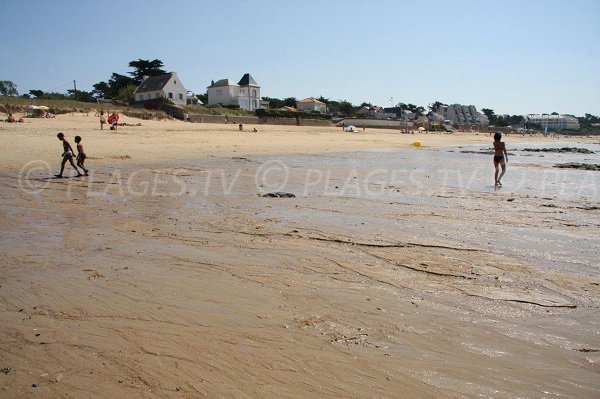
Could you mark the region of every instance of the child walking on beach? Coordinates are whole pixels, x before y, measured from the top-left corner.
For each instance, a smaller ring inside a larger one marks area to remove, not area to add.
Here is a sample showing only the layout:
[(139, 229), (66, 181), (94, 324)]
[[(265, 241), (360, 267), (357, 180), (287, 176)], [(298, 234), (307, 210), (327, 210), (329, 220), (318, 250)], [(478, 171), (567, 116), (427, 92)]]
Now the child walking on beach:
[[(495, 170), (495, 187), (502, 186), (501, 179), (504, 175), (506, 171), (506, 164), (508, 160), (505, 143), (501, 141), (501, 133), (497, 132), (494, 136), (494, 144), (493, 142), (494, 150), (494, 158), (493, 158)], [(499, 175), (499, 165), (502, 169), (502, 171)]]
[(78, 176), (82, 176), (78, 169), (73, 160), (73, 154), (74, 152), (69, 142), (64, 138), (64, 134), (60, 131), (57, 135), (58, 139), (63, 142), (63, 150), (61, 168), (60, 173), (54, 176), (59, 178), (63, 178), (63, 173), (66, 162), (69, 161), (70, 163), (77, 172)]
[(79, 166), (84, 172), (86, 176), (88, 175), (88, 171), (89, 170), (85, 169), (84, 164), (86, 157), (81, 140), (82, 140), (80, 136), (75, 136), (74, 140), (75, 140), (78, 152), (76, 160), (77, 160), (77, 166)]
[(104, 111), (100, 111), (99, 115), (100, 117), (100, 122), (101, 130), (103, 130), (104, 123), (105, 125), (106, 123), (106, 119), (104, 115)]

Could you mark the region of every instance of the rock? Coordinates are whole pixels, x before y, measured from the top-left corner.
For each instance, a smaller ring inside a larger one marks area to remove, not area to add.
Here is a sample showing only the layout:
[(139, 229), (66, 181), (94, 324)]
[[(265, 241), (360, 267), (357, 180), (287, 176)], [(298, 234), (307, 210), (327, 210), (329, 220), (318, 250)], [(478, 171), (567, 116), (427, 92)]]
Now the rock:
[(269, 193), (262, 195), (262, 197), (277, 198), (293, 198), (297, 197), (295, 195), (291, 193), (281, 192), (271, 192), (273, 193)]
[(560, 148), (526, 148), (521, 151), (528, 152), (541, 152), (562, 153), (573, 153), (590, 154), (594, 154), (595, 152), (585, 148), (567, 147)]
[(568, 168), (585, 170), (596, 171), (600, 171), (600, 164), (577, 163), (573, 162), (568, 162), (570, 163), (555, 164), (554, 167), (557, 168)]

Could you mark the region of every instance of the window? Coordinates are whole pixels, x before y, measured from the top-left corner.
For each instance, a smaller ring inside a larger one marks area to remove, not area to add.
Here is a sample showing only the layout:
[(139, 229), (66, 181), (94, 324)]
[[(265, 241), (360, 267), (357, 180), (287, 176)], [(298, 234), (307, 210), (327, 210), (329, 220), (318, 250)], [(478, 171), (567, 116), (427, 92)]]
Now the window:
[(183, 94), (179, 93), (178, 95), (178, 99), (181, 101), (183, 101)]
[(159, 98), (160, 94), (159, 93), (155, 93), (155, 98)]
[(174, 80), (173, 83), (176, 84), (176, 80)]
[(173, 99), (173, 93), (169, 92), (168, 94), (168, 98), (171, 99)]
[(256, 90), (252, 90), (252, 97), (257, 97), (256, 92)]

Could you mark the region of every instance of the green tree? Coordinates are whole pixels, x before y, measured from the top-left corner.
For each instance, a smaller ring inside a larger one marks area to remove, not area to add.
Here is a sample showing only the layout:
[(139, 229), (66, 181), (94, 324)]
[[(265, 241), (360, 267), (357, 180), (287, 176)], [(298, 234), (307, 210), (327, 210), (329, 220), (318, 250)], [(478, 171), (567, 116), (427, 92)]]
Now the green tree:
[(276, 98), (267, 97), (263, 97), (261, 98), (265, 101), (269, 101), (269, 108), (271, 109), (275, 109), (283, 107), (284, 103), (283, 100)]
[(492, 109), (484, 108), (482, 108), (481, 111), (487, 117), (489, 122), (491, 125), (495, 125), (497, 121), (497, 117)]
[(330, 115), (338, 115), (341, 113), (340, 108), (340, 102), (334, 100), (330, 100), (328, 104), (327, 105), (327, 109)]
[(296, 107), (297, 99), (294, 97), (283, 98), (283, 105), (286, 106), (292, 107)]
[(8, 80), (3, 80), (5, 81), (0, 81), (0, 95), (5, 96), (18, 96), (17, 86), (13, 82)]
[(442, 106), (446, 106), (448, 105), (439, 101), (435, 101), (435, 102), (429, 105), (428, 107), (430, 111), (435, 112)]
[(35, 97), (38, 98), (42, 98), (44, 94), (45, 93), (41, 90), (30, 90), (29, 93), (30, 95)]
[(424, 115), (425, 111), (425, 108), (421, 106), (417, 106), (409, 103), (409, 104), (406, 105), (406, 109), (414, 113), (418, 116), (420, 116)]
[(196, 96), (204, 105), (208, 104), (208, 95), (206, 91), (204, 94), (196, 94)]
[(95, 97), (100, 98), (104, 98), (109, 96), (111, 92), (111, 88), (108, 83), (102, 81), (93, 85), (94, 90), (92, 92)]
[(114, 98), (125, 103), (132, 103), (136, 100), (135, 99), (134, 93), (138, 86), (134, 84), (130, 84), (121, 88), (117, 94)]
[(108, 94), (111, 98), (115, 98), (118, 96), (122, 89), (128, 86), (133, 85), (137, 87), (138, 85), (134, 79), (124, 75), (116, 74), (118, 73), (113, 73), (108, 83), (110, 90)]
[(349, 117), (353, 115), (354, 113), (354, 107), (351, 102), (350, 102), (346, 100), (343, 100), (339, 102), (339, 112), (343, 115)]
[(50, 99), (63, 100), (68, 99), (67, 95), (63, 94), (65, 93), (49, 92), (44, 92), (42, 96), (38, 98), (46, 99)]
[(69, 97), (70, 98), (76, 101), (87, 102), (95, 102), (95, 98), (93, 96), (91, 92), (88, 92), (80, 90), (76, 90), (70, 89), (69, 91), (68, 89)]
[(133, 78), (137, 85), (141, 83), (145, 75), (146, 77), (161, 75), (167, 73), (163, 68), (163, 63), (161, 60), (155, 59), (151, 61), (147, 60), (137, 59), (139, 60), (129, 62), (129, 67), (134, 68), (134, 71), (129, 73)]

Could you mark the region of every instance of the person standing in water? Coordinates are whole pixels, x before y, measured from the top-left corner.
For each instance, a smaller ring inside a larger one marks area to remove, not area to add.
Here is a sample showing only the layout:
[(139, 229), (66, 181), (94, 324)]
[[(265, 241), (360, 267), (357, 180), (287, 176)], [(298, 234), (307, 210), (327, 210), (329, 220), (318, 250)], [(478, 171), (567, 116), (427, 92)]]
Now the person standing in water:
[[(506, 150), (505, 143), (501, 141), (501, 133), (497, 132), (494, 136), (494, 140), (493, 144), (494, 148), (494, 156), (493, 160), (495, 169), (495, 187), (502, 186), (501, 179), (504, 175), (506, 171), (506, 163), (508, 162), (508, 158)], [(499, 174), (499, 166), (503, 170)]]

